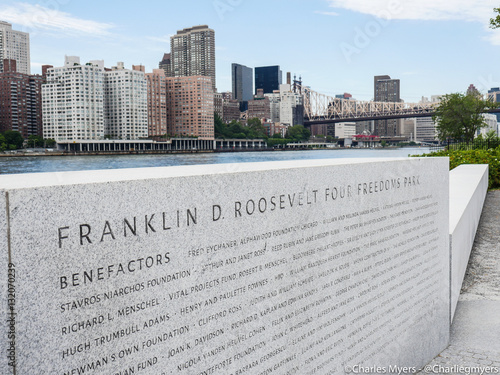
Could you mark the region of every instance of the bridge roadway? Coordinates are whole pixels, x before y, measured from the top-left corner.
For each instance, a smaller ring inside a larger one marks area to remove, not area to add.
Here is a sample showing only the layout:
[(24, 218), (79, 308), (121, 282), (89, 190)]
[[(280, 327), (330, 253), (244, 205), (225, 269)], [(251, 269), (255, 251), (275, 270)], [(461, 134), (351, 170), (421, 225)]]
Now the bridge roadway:
[[(322, 117), (318, 117), (311, 120), (307, 117), (304, 117), (304, 126), (308, 126), (318, 124), (330, 124), (348, 122), (358, 122), (363, 121), (382, 120), (397, 119), (412, 118), (416, 118), (431, 117), (436, 113), (430, 110), (418, 113), (404, 112), (396, 114), (393, 113), (389, 114), (378, 114), (361, 116), (353, 117), (334, 117), (330, 118)], [(495, 114), (500, 112), (500, 108), (496, 108), (488, 111), (488, 113)]]
[(308, 126), (316, 124), (328, 124), (348, 122), (353, 122), (366, 121), (377, 120), (394, 119), (430, 117), (434, 116), (434, 112), (427, 112), (423, 113), (410, 113), (394, 114), (386, 115), (382, 114), (369, 116), (359, 117), (333, 118), (320, 118), (312, 120), (305, 117), (304, 120), (304, 126)]

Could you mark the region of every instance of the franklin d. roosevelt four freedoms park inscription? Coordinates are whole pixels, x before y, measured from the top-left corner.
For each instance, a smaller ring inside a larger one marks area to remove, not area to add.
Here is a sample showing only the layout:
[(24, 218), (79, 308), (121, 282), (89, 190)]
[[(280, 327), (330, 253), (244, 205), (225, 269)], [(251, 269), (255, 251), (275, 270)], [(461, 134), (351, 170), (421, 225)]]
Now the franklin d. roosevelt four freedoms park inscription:
[(0, 177), (1, 200), (0, 225), (1, 348), (0, 369), (1, 374), (118, 374), (122, 375), (219, 374), (344, 374), (347, 366), (376, 366), (407, 373), (429, 361), (447, 345), (449, 328), (448, 169), (447, 158), (413, 158), (385, 160), (326, 160), (25, 175)]

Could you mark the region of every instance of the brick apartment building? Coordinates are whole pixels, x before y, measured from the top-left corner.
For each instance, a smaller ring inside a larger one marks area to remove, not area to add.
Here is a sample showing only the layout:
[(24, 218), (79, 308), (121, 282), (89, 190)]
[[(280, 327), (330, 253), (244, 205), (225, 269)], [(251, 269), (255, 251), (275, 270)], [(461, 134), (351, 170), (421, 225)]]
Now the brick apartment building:
[(30, 75), (17, 72), (17, 64), (16, 60), (8, 59), (3, 59), (3, 68), (4, 72), (0, 74), (0, 131), (3, 132), (9, 130), (19, 131), (26, 140), (31, 135), (42, 135), (42, 109), (41, 86), (43, 82), (42, 76), (38, 75)]
[(201, 139), (214, 139), (214, 94), (211, 77), (201, 76), (188, 76), (186, 77), (167, 77), (167, 105), (168, 133), (172, 135), (194, 137)]

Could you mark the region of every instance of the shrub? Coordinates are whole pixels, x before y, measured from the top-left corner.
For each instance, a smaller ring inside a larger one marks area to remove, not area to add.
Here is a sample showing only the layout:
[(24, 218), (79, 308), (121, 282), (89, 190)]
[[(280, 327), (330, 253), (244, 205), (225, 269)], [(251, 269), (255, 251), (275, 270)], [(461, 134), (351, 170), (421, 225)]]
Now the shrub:
[(450, 170), (462, 164), (489, 164), (489, 177), (488, 188), (500, 188), (500, 147), (492, 149), (459, 150), (444, 150), (422, 155), (420, 156), (433, 157), (449, 157), (450, 161)]

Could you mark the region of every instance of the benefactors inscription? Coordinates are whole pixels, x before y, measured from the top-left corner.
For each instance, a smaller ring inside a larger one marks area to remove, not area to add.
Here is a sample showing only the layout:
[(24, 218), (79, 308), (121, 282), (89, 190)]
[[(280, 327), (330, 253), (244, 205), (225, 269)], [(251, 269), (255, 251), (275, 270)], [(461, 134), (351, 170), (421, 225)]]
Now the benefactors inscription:
[[(345, 366), (420, 366), (437, 354), (447, 343), (449, 303), (448, 298), (447, 216), (448, 208), (447, 163), (445, 159), (412, 159), (345, 163), (319, 161), (247, 165), (241, 173), (226, 173), (223, 166), (208, 167), (201, 175), (198, 167), (156, 169), (146, 176), (138, 171), (121, 171), (128, 178), (108, 183), (106, 173), (92, 172), (99, 182), (86, 184), (71, 173), (58, 175), (59, 184), (10, 187), (8, 207), (10, 239), (9, 288), (16, 292), (8, 304), (15, 313), (11, 331), (16, 333), (12, 345), (4, 343), (9, 362), (3, 373), (78, 374), (310, 374), (343, 373)], [(415, 355), (413, 347), (427, 348)]]

